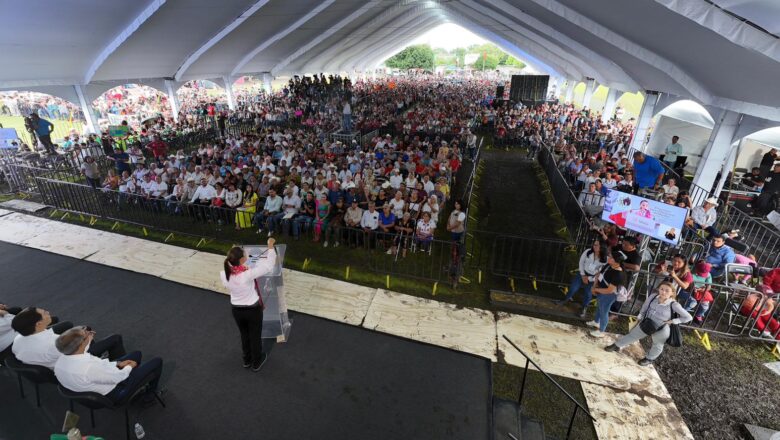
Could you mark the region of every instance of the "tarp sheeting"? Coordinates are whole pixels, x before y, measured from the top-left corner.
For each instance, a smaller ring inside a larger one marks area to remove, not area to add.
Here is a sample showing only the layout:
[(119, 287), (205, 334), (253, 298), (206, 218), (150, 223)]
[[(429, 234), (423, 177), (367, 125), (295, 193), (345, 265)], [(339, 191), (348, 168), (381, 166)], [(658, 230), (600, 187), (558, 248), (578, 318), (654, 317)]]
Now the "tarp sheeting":
[(534, 66), (554, 76), (580, 81), (595, 77), (600, 84), (626, 91), (652, 90), (692, 99), (703, 104), (772, 120), (780, 120), (780, 87), (775, 86), (780, 74), (780, 39), (732, 14), (744, 14), (746, 18), (773, 33), (780, 29), (780, 6), (776, 0), (700, 0), (453, 0), (449, 1), (405, 0), (394, 1), (376, 0), (142, 0), (131, 2), (116, 0), (3, 0), (4, 24), (0, 29), (0, 89), (22, 89), (34, 86), (65, 86), (103, 81), (119, 81), (211, 79), (261, 73), (285, 74), (368, 70), (405, 42), (443, 22), (455, 22), (493, 41), (512, 54), (535, 60)]

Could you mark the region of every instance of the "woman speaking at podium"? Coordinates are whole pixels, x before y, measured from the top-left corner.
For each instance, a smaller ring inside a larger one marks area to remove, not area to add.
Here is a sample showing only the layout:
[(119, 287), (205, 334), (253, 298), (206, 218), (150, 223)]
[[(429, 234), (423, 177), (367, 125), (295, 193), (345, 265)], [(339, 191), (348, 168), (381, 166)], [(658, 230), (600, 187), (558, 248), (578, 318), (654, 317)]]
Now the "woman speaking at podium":
[(247, 256), (242, 248), (235, 246), (230, 249), (224, 262), (224, 271), (219, 273), (223, 284), (228, 290), (232, 307), (232, 313), (240, 332), (243, 356), (243, 367), (258, 372), (267, 359), (267, 354), (263, 352), (261, 335), (262, 329), (264, 305), (255, 282), (256, 278), (270, 274), (275, 266), (277, 255), (274, 247), (275, 239), (269, 238), (267, 244), (268, 250), (264, 258), (259, 259), (255, 265), (251, 268), (247, 266)]

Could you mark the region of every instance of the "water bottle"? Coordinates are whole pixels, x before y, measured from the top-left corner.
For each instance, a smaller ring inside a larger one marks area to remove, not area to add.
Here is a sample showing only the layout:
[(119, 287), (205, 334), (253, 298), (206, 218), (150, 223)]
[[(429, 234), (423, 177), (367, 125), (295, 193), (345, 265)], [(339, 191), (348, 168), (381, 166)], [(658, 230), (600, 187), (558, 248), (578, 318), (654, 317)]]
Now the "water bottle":
[(67, 439), (70, 440), (80, 440), (83, 438), (79, 429), (74, 427), (69, 430), (67, 434)]
[(137, 439), (141, 439), (145, 438), (145, 432), (141, 424), (137, 422), (134, 426), (134, 431)]

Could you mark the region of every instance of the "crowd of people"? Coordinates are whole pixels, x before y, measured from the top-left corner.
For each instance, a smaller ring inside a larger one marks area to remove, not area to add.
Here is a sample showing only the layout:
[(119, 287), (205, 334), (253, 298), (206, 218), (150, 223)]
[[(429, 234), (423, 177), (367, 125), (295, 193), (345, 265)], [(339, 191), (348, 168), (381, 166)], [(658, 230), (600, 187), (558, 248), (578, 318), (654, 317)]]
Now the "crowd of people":
[[(692, 322), (702, 326), (721, 288), (750, 292), (742, 296), (743, 302), (735, 307), (745, 317), (761, 318), (754, 327), (764, 336), (780, 340), (776, 302), (779, 291), (772, 287), (774, 272), (761, 271), (759, 263), (740, 240), (739, 231), (722, 232), (716, 228), (718, 199), (710, 196), (697, 206), (692, 206), (690, 195), (677, 186), (675, 175), (668, 167), (676, 165), (676, 156), (682, 153), (677, 139), (673, 139), (665, 151), (666, 168), (660, 159), (627, 149), (633, 132), (632, 121), (625, 123), (614, 117), (604, 122), (599, 114), (574, 108), (571, 104), (554, 103), (531, 107), (504, 105), (491, 105), (482, 109), (481, 124), (492, 130), (496, 138), (509, 144), (527, 147), (531, 158), (545, 145), (552, 150), (562, 175), (576, 196), (596, 240), (580, 256), (578, 267), (561, 305), (570, 301), (581, 291), (580, 318), (587, 318), (590, 314), (588, 307), (595, 295), (596, 311), (587, 324), (595, 328), (590, 335), (602, 337), (610, 319), (614, 319), (631, 296), (644, 260), (639, 250), (648, 238), (625, 228), (625, 222), (617, 218), (608, 223), (600, 220), (607, 194), (612, 191), (634, 194), (683, 208), (688, 212), (681, 235), (683, 239), (700, 243), (702, 251), (687, 255), (677, 254), (667, 261), (653, 262), (648, 268), (655, 280), (639, 312), (637, 327), (606, 349), (616, 351), (648, 335), (654, 344), (640, 364), (649, 365), (660, 355), (669, 337), (672, 326)], [(726, 267), (731, 264), (740, 264), (763, 276), (747, 276), (726, 274)]]
[[(451, 192), (465, 153), (472, 153), (476, 146), (476, 135), (468, 130), (469, 118), (462, 118), (443, 141), (440, 131), (404, 133), (400, 130), (408, 114), (453, 115), (472, 106), (464, 102), (481, 99), (490, 87), (488, 83), (476, 83), (464, 88), (462, 82), (432, 77), (359, 82), (353, 87), (347, 79), (316, 77), (293, 79), (287, 88), (272, 96), (262, 94), (240, 102), (239, 109), (224, 116), (248, 122), (251, 129), (242, 134), (224, 132), (189, 151), (171, 148), (163, 135), (166, 129), (181, 131), (192, 126), (184, 119), (175, 124), (164, 117), (145, 123), (140, 130), (128, 129), (132, 140), (92, 136), (74, 141), (71, 154), (84, 158), (79, 164), (87, 184), (104, 191), (106, 203), (204, 222), (271, 235), (288, 234), (297, 240), (304, 236), (325, 246), (372, 246), (405, 257), (409, 250), (428, 250), (435, 235), (459, 241), (464, 231), (465, 207)], [(344, 142), (327, 137), (323, 127), (341, 127), (343, 116), (338, 105), (353, 102), (355, 127), (362, 127), (377, 114), (383, 124), (371, 138), (358, 136)], [(95, 158), (84, 152), (98, 149), (104, 153)], [(434, 101), (436, 94), (447, 96), (447, 100)], [(283, 110), (281, 120), (269, 115)], [(445, 216), (445, 205), (454, 209)]]

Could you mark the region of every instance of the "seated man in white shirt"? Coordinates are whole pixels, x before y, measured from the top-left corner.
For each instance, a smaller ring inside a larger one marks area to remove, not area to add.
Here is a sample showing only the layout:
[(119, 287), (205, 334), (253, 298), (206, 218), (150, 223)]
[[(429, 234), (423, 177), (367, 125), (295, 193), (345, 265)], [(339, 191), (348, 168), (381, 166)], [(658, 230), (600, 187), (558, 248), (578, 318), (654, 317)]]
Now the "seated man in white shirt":
[(61, 385), (74, 392), (94, 392), (102, 395), (117, 403), (134, 395), (138, 389), (148, 384), (145, 400), (149, 401), (157, 397), (158, 385), (162, 370), (162, 359), (154, 358), (141, 365), (141, 352), (135, 351), (114, 361), (99, 358), (89, 353), (88, 349), (93, 344), (94, 333), (84, 326), (71, 328), (56, 339), (56, 348), (61, 355), (54, 365), (54, 373)]
[[(54, 330), (65, 331), (73, 325), (69, 323), (61, 323), (53, 328), (49, 328), (52, 321), (50, 313), (44, 309), (29, 307), (16, 314), (12, 321), (12, 328), (19, 334), (15, 337), (12, 347), (12, 352), (18, 360), (26, 364), (44, 366), (53, 370), (54, 365), (61, 355), (54, 345), (59, 334)], [(89, 348), (89, 352), (99, 356), (108, 351), (108, 359), (114, 359), (126, 355), (121, 335), (111, 335), (104, 339), (93, 343)]]
[(215, 188), (208, 184), (208, 180), (205, 178), (201, 178), (200, 181), (201, 184), (197, 187), (191, 198), (189, 203), (192, 205), (199, 205), (197, 206), (191, 206), (190, 213), (196, 219), (201, 218), (205, 219), (209, 217), (206, 212), (207, 207), (209, 207), (213, 199), (217, 198), (217, 193)]
[(368, 206), (368, 210), (364, 211), (361, 220), (360, 225), (363, 231), (363, 236), (368, 240), (367, 242), (370, 248), (371, 246), (376, 232), (379, 226), (379, 213), (376, 209), (374, 202), (369, 202)]
[(11, 346), (17, 334), (15, 330), (12, 327), (12, 321), (16, 314), (20, 312), (21, 308), (15, 308), (9, 307), (3, 304), (0, 304), (0, 362), (11, 353)]

